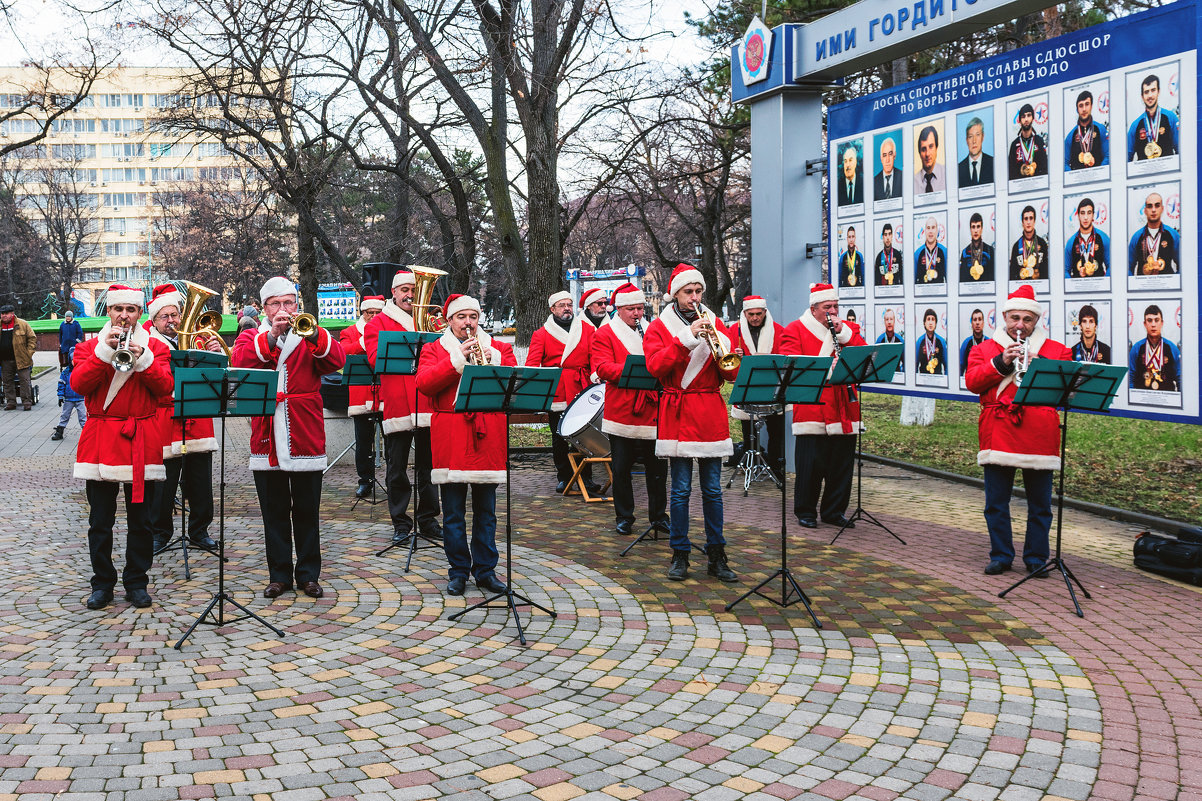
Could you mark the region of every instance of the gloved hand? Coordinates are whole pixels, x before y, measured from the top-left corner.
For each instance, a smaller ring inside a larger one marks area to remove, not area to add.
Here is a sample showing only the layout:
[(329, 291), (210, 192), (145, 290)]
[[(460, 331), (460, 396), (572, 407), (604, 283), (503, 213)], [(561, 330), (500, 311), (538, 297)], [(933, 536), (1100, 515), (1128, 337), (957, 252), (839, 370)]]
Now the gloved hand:
[(58, 406), (61, 407), (62, 407), (63, 403), (63, 399), (59, 397), (58, 402)]

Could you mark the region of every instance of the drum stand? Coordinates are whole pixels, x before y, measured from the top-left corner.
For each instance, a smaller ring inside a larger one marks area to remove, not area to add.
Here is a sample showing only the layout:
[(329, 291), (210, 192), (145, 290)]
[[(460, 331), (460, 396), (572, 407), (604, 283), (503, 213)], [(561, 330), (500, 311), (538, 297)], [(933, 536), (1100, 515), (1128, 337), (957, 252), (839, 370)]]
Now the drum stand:
[(782, 489), (782, 482), (771, 468), (759, 446), (760, 435), (759, 430), (762, 419), (759, 414), (749, 413), (750, 421), (749, 442), (744, 443), (745, 449), (740, 461), (733, 467), (725, 488), (730, 489), (736, 475), (739, 471), (743, 471), (743, 497), (747, 497), (752, 483), (768, 478), (772, 480), (777, 489)]
[[(604, 493), (611, 488), (613, 481), (613, 476), (610, 456), (594, 457), (570, 451), (567, 455), (569, 461), (574, 471), (563, 493), (564, 496), (570, 496), (581, 495), (586, 503), (606, 502), (613, 500)], [(600, 489), (601, 494), (595, 497), (590, 493), (583, 475), (583, 471), (588, 464), (603, 463), (609, 477), (606, 483)]]

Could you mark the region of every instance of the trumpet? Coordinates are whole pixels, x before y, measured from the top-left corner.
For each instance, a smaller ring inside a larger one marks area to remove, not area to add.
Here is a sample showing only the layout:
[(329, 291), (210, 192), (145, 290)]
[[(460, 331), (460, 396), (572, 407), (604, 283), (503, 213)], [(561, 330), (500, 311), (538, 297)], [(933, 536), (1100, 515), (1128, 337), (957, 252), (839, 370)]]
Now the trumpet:
[(477, 337), (478, 331), (478, 325), (469, 327), (467, 331), (469, 337), (474, 343), (469, 355), (470, 363), (474, 365), (488, 365), (490, 361), (481, 342)]
[(1016, 336), (1015, 339), (1021, 350), (1019, 355), (1015, 362), (1015, 385), (1020, 387), (1030, 364), (1031, 359), (1029, 338), (1023, 338), (1021, 329), (1015, 331)]
[(703, 322), (702, 336), (709, 348), (714, 359), (720, 370), (725, 371), (737, 370), (741, 363), (741, 356), (728, 352), (719, 338), (711, 316), (700, 303), (696, 302), (693, 307)]
[(316, 331), (318, 327), (317, 320), (312, 314), (306, 313), (299, 313), (292, 318), (291, 325), (293, 331), (300, 337), (307, 338), (313, 335)]
[(113, 355), (112, 362), (114, 369), (118, 372), (125, 373), (133, 370), (136, 359), (129, 348), (129, 345), (132, 334), (132, 329), (122, 329), (119, 335), (118, 344)]

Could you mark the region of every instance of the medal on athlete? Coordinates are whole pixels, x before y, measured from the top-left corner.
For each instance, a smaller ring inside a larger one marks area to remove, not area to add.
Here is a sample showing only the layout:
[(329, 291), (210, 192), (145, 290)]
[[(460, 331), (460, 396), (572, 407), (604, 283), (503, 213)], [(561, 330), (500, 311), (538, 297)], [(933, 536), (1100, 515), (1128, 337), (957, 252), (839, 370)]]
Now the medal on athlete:
[(1091, 260), (1097, 245), (1092, 233), (1087, 246), (1078, 233), (1076, 249), (1080, 257), (1078, 261), (1079, 265), (1079, 277), (1086, 277), (1093, 276), (1097, 270), (1097, 261)]
[(1161, 117), (1159, 106), (1154, 124), (1150, 117), (1145, 114), (1145, 128), (1147, 135), (1148, 141), (1144, 148), (1145, 158), (1152, 159), (1159, 157), (1162, 153), (1162, 149), (1157, 142), (1159, 133), (1164, 130), (1160, 127)]
[(973, 280), (979, 280), (983, 274), (983, 268), (979, 261), (974, 260), (969, 272)]
[(924, 274), (924, 282), (929, 283), (936, 281), (938, 276), (935, 266), (938, 262), (937, 254), (927, 249), (923, 256), (923, 261), (926, 268)]
[(1078, 161), (1083, 165), (1087, 167), (1093, 166), (1095, 162), (1095, 158), (1090, 151), (1094, 134), (1094, 131), (1091, 124), (1087, 134), (1079, 125), (1077, 135), (1081, 150), (1078, 156)]
[(846, 255), (845, 259), (847, 267), (847, 284), (854, 287), (857, 282), (855, 271), (855, 267), (854, 252), (850, 252)]
[(931, 358), (928, 362), (925, 369), (930, 374), (934, 374), (938, 366), (938, 358)]
[(1146, 257), (1143, 267), (1144, 275), (1161, 273), (1165, 267), (1165, 263), (1163, 259), (1158, 258), (1159, 247), (1162, 235), (1162, 231), (1157, 233), (1154, 237), (1146, 235), (1144, 242), (1144, 246)]
[(1031, 279), (1035, 277), (1036, 256), (1034, 252), (1034, 243), (1029, 251), (1026, 238), (1021, 240), (1023, 253), (1021, 260), (1022, 267), (1019, 273), (1019, 279)]

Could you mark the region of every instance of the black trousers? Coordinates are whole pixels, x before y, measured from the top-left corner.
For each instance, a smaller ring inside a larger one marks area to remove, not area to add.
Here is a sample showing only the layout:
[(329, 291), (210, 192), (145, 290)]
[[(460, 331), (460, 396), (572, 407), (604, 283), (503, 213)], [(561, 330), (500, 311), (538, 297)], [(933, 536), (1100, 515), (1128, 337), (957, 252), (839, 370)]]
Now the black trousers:
[(212, 476), (212, 452), (191, 452), (179, 457), (164, 460), (166, 480), (156, 484), (151, 524), (152, 532), (156, 538), (170, 540), (174, 535), (174, 502), (177, 489), (182, 483), (184, 499), (188, 510), (188, 536), (194, 542), (207, 534), (214, 515)]
[[(548, 413), (551, 434), (553, 459), (556, 471), (556, 482), (566, 482), (571, 479), (573, 472), (568, 456), (570, 445), (558, 432), (559, 424), (564, 412), (550, 411)], [(587, 464), (583, 469), (581, 474), (587, 484), (592, 484), (592, 464)]]
[[(319, 580), (321, 564), (319, 526), (319, 512), (322, 482), (322, 471), (289, 472), (278, 470), (254, 470), (255, 484), (263, 517), (266, 552), (270, 581), (290, 585)], [(296, 556), (295, 567), (293, 563), (293, 547), (294, 543)]]
[[(90, 584), (93, 590), (112, 590), (116, 587), (117, 575), (112, 556), (113, 544), (113, 528), (115, 523), (118, 491), (122, 485), (116, 482), (88, 480), (86, 484), (86, 495), (90, 506), (88, 540), (93, 573)], [(126, 590), (146, 589), (148, 585), (148, 572), (153, 558), (153, 541), (150, 526), (150, 519), (155, 489), (152, 483), (144, 487), (146, 500), (136, 504), (132, 502), (132, 484), (124, 484), (125, 505), (127, 524), (126, 563), (122, 573), (122, 582)]]
[(797, 517), (815, 517), (821, 492), (821, 518), (825, 520), (836, 518), (844, 514), (850, 501), (856, 439), (855, 435), (798, 435), (795, 439), (795, 460), (796, 478), (794, 510)]
[(634, 439), (610, 434), (613, 481), (612, 492), (616, 521), (634, 523), (635, 517), (635, 504), (631, 471), (636, 458), (641, 457), (645, 468), (645, 477), (648, 500), (648, 518), (650, 523), (668, 522), (666, 485), (668, 469), (667, 460), (655, 456), (655, 440)]
[(370, 484), (375, 478), (375, 435), (379, 421), (375, 415), (362, 414), (352, 417), (354, 427), (355, 445), (355, 463), (359, 484)]
[(385, 446), (387, 457), (386, 487), (390, 515), (396, 532), (408, 533), (413, 530), (413, 521), (409, 513), (412, 490), (412, 483), (407, 472), (411, 443), (415, 450), (415, 468), (417, 476), (417, 522), (419, 531), (437, 530), (440, 513), (439, 489), (430, 482), (431, 458), (430, 430), (427, 426), (385, 435)]
[[(783, 472), (785, 433), (785, 414), (779, 414), (761, 418), (765, 424), (767, 442), (760, 442), (765, 449), (770, 466)], [(750, 440), (751, 420), (746, 420), (740, 421), (742, 434), (742, 440), (745, 446)]]

